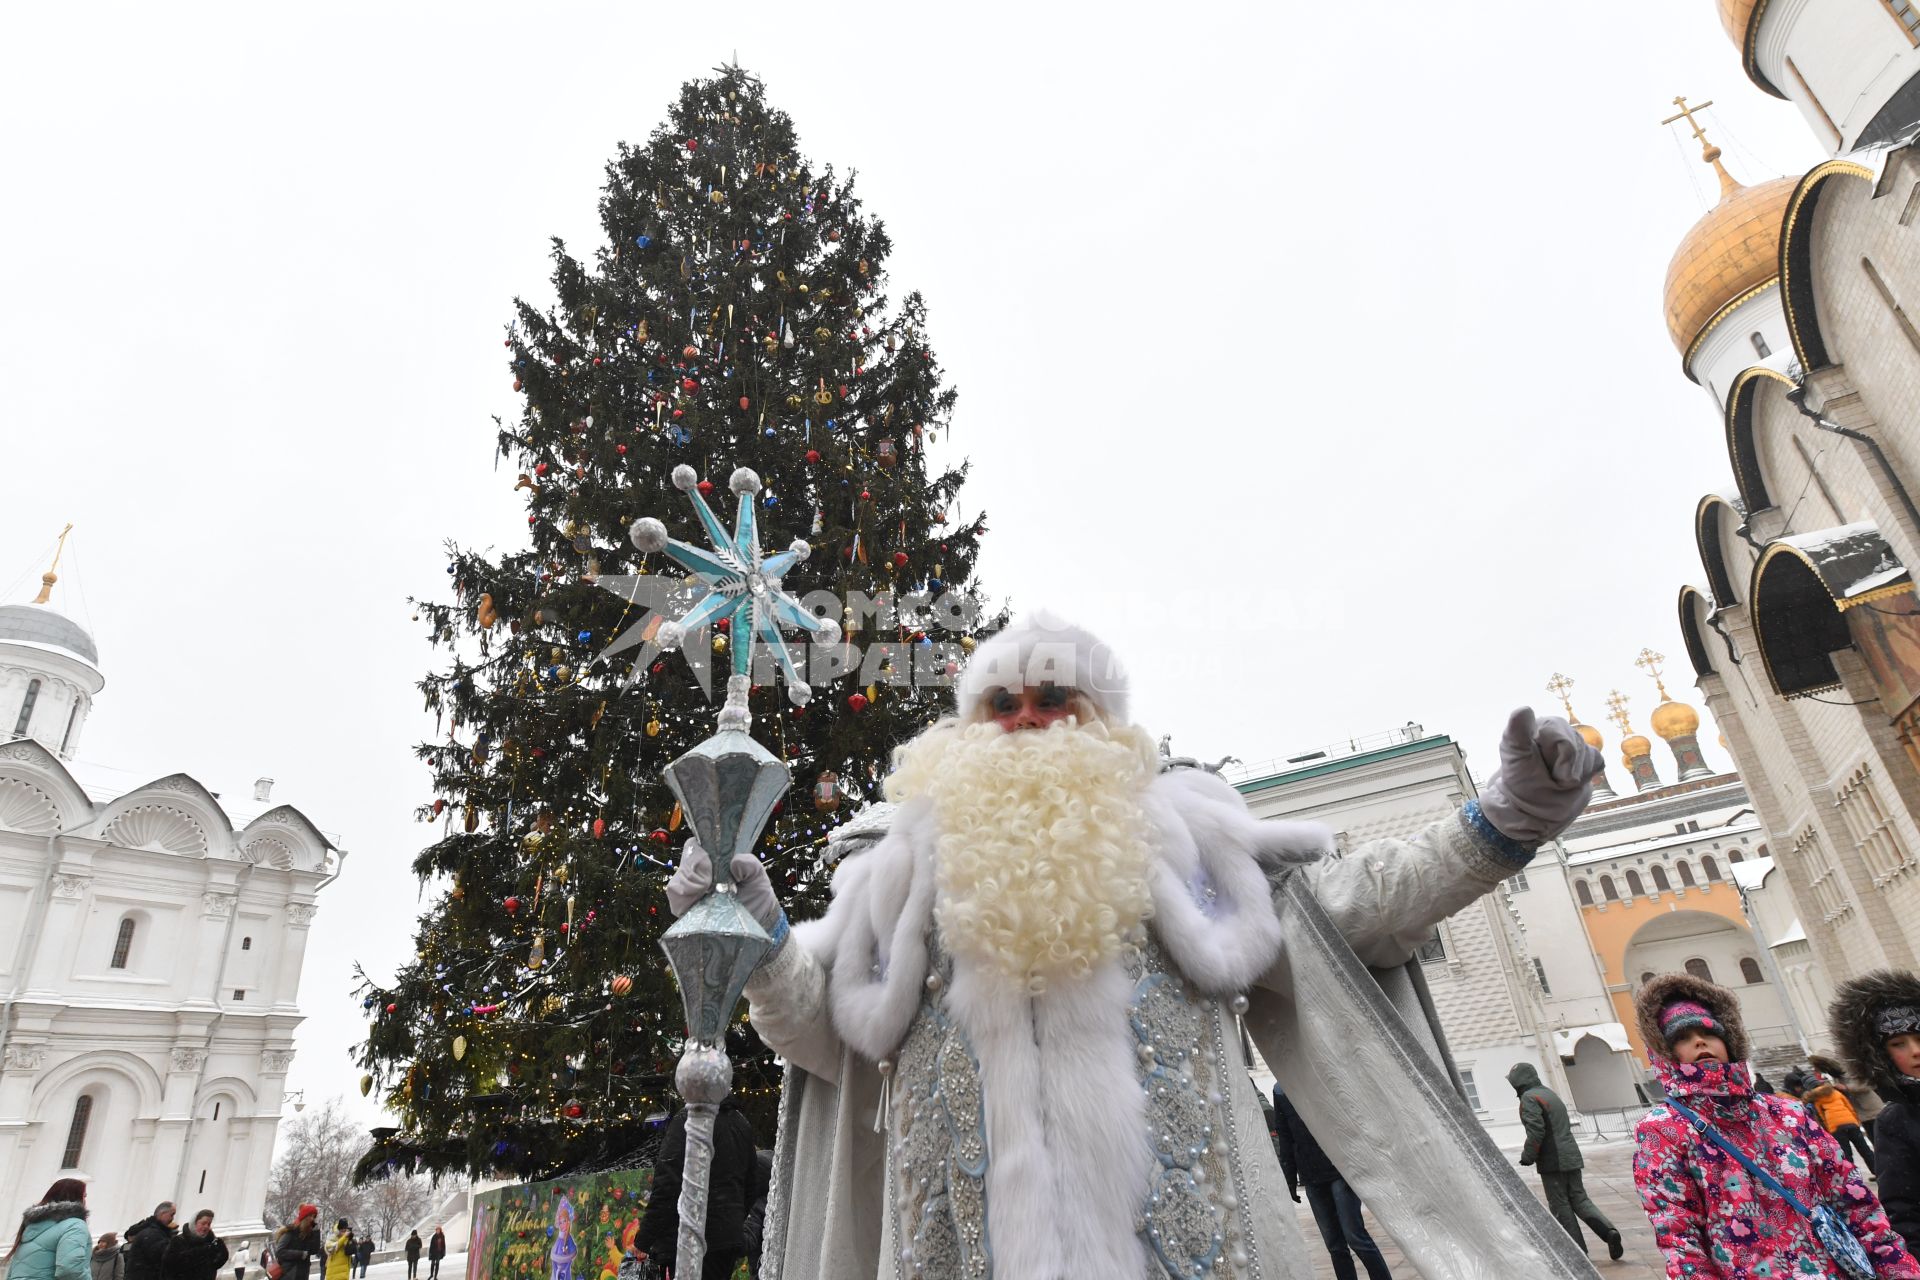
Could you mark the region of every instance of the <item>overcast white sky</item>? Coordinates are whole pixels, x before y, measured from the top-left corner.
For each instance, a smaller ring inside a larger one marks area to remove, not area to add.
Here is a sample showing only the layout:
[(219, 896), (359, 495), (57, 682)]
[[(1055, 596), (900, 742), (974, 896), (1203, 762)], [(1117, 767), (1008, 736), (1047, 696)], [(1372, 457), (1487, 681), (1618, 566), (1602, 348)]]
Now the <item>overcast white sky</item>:
[(57, 602), (94, 628), (107, 678), (80, 755), (148, 777), (182, 769), (234, 797), (262, 774), (353, 851), (313, 927), (293, 1087), (356, 1096), (351, 962), (387, 975), (411, 950), (415, 805), (431, 796), (411, 746), (430, 730), (412, 683), (432, 661), (404, 597), (444, 589), (443, 538), (504, 545), (524, 536), (511, 473), (493, 470), (491, 415), (517, 412), (499, 340), (515, 293), (545, 300), (549, 235), (591, 249), (601, 168), (619, 140), (648, 136), (681, 82), (737, 54), (795, 119), (807, 154), (847, 170), (894, 237), (893, 293), (925, 292), (935, 347), (961, 393), (954, 443), (975, 461), (964, 510), (991, 512), (984, 582), (1019, 605), (1045, 602), (1110, 634), (1134, 670), (1139, 718), (1192, 753), (1267, 758), (1416, 720), (1459, 739), (1484, 777), (1505, 715), (1559, 669), (1577, 678), (1575, 707), (1597, 724), (1609, 686), (1632, 693), (1641, 729), (1653, 688), (1630, 664), (1642, 644), (1667, 651), (1688, 695), (1673, 593), (1700, 576), (1689, 527), (1695, 500), (1730, 481), (1714, 408), (1682, 375), (1659, 312), (1666, 260), (1707, 202), (1711, 175), (1658, 124), (1676, 92), (1707, 99), (1735, 174), (1750, 180), (1803, 170), (1821, 156), (1795, 110), (1749, 86), (1707, 0), (1640, 0), (1608, 9), (1508, 0), (1449, 6), (1386, 4), (1108, 6), (642, 5), (22, 6), (10, 12), (0, 131), (0, 587), (23, 600), (62, 522), (78, 524)]

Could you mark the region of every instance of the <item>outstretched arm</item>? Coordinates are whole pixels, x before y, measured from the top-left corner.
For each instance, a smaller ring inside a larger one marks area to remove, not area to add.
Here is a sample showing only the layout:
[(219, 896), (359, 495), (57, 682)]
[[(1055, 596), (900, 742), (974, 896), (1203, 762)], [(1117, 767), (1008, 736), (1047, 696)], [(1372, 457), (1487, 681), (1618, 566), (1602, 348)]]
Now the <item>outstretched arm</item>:
[(1530, 707), (1513, 712), (1500, 746), (1501, 767), (1478, 798), (1409, 839), (1381, 839), (1364, 844), (1343, 857), (1323, 860), (1306, 868), (1317, 897), (1363, 962), (1382, 967), (1404, 963), (1430, 937), (1435, 926), (1526, 866), (1539, 845), (1563, 831), (1585, 809), (1602, 757), (1558, 717), (1537, 722)]

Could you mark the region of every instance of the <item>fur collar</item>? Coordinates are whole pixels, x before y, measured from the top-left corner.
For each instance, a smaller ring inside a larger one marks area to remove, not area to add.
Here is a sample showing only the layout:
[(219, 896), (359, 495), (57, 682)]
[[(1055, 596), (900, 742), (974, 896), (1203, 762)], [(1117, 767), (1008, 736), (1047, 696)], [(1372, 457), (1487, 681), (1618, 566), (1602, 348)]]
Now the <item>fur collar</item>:
[(73, 1201), (55, 1201), (34, 1206), (26, 1210), (23, 1215), (23, 1225), (30, 1226), (41, 1221), (54, 1221), (75, 1218), (84, 1220), (89, 1214), (83, 1202)]
[[(1149, 879), (1156, 912), (1150, 926), (1183, 976), (1208, 995), (1226, 997), (1247, 989), (1278, 960), (1282, 938), (1267, 871), (1315, 860), (1331, 847), (1331, 833), (1323, 825), (1256, 820), (1232, 786), (1205, 770), (1175, 769), (1161, 772), (1147, 787), (1142, 804), (1155, 829)], [(836, 1029), (847, 1044), (871, 1062), (889, 1057), (903, 1040), (924, 996), (935, 895), (935, 823), (931, 803), (921, 797), (902, 806), (885, 838), (867, 851), (843, 862), (833, 877), (833, 905), (825, 917), (794, 926), (794, 939), (832, 970), (831, 1007)]]
[(1738, 998), (1726, 988), (1683, 972), (1658, 975), (1643, 986), (1635, 998), (1636, 1015), (1643, 1042), (1651, 1058), (1667, 1058), (1666, 1040), (1660, 1029), (1659, 1012), (1674, 1000), (1689, 1000), (1705, 1006), (1722, 1026), (1729, 1055), (1736, 1064), (1748, 1058), (1749, 1046)]

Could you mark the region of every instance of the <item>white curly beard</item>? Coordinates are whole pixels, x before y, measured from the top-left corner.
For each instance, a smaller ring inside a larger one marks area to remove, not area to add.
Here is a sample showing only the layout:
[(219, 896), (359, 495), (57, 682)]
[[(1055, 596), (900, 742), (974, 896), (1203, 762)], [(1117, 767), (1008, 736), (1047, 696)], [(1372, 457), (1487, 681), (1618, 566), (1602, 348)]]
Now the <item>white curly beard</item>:
[(1153, 912), (1148, 883), (1150, 829), (1140, 799), (1154, 771), (1155, 747), (1142, 730), (1065, 720), (1045, 730), (1002, 731), (996, 724), (938, 725), (898, 751), (886, 791), (897, 802), (925, 794), (932, 802), (937, 833), (935, 919), (945, 946), (958, 957), (969, 957), (1036, 995), (1051, 981), (1080, 979), (1121, 950), (1136, 927)]

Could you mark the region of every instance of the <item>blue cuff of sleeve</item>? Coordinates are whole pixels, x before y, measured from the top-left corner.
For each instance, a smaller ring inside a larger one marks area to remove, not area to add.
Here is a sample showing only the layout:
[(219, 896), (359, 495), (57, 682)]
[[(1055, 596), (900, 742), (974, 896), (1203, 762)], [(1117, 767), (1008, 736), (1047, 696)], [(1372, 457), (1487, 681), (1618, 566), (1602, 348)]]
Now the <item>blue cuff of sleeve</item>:
[(771, 963), (780, 953), (788, 941), (791, 931), (788, 919), (783, 909), (771, 933), (772, 945), (760, 962), (761, 966)]
[(1514, 840), (1499, 831), (1485, 816), (1477, 799), (1467, 801), (1461, 812), (1462, 822), (1469, 834), (1499, 860), (1518, 870), (1531, 861), (1537, 850), (1538, 845), (1527, 845)]

